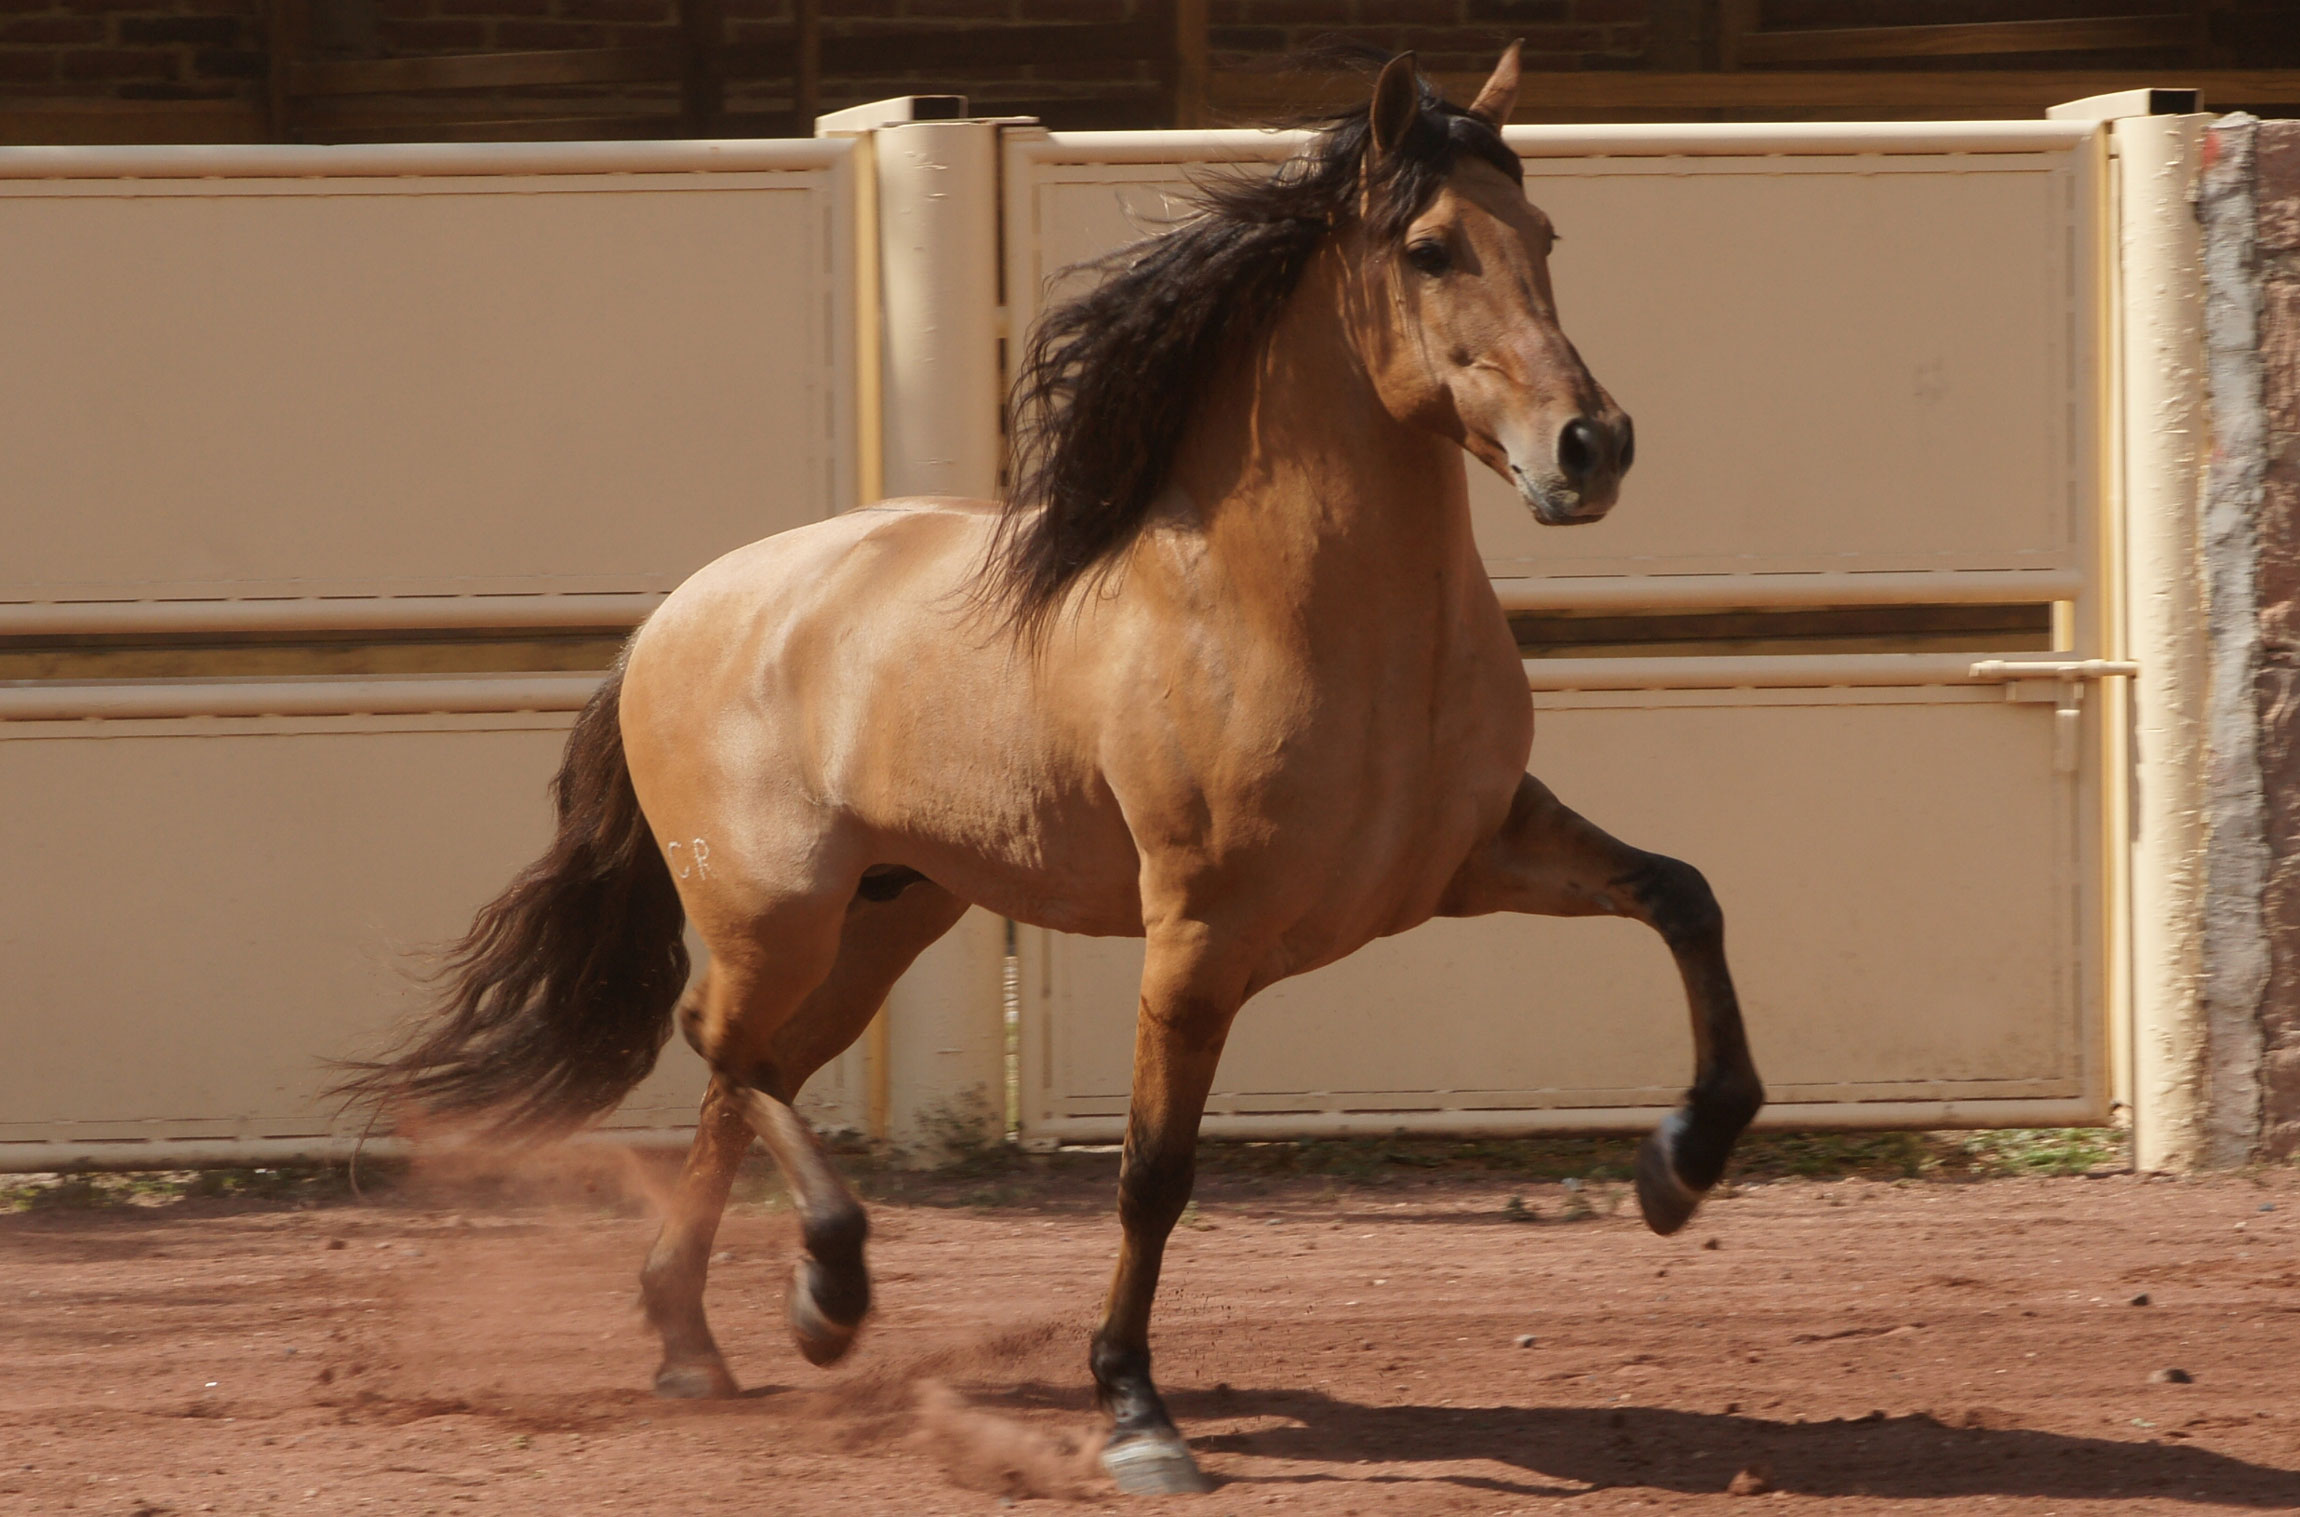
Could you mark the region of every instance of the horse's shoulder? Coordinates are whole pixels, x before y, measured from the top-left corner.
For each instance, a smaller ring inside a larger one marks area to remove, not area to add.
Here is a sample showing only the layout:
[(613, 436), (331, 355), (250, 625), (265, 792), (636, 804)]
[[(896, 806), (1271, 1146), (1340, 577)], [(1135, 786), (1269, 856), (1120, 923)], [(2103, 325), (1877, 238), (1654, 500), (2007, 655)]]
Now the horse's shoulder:
[(996, 516), (1006, 508), (996, 500), (954, 495), (918, 495), (889, 498), (857, 509), (847, 515), (899, 513), (904, 514), (928, 513), (973, 517)]

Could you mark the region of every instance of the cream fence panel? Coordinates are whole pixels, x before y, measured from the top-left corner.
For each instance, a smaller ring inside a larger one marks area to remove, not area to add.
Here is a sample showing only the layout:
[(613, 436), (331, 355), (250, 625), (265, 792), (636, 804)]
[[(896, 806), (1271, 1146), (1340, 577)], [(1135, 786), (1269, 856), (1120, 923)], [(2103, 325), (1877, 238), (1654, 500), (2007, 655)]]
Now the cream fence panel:
[[(1569, 330), (1639, 422), (1641, 462), (1613, 519), (1572, 533), (1538, 532), (1497, 482), (1479, 482), (1472, 509), (1506, 606), (1541, 615), (2053, 603), (2054, 644), (1767, 657), (1721, 642), (1660, 657), (1530, 657), (1539, 773), (1617, 833), (1699, 862), (1719, 885), (1776, 1121), (2065, 1121), (2103, 1116), (2112, 1090), (2105, 1025), (2120, 992), (2112, 919), (2119, 735), (2083, 695), (2117, 649), (2102, 580), (2102, 139), (2089, 125), (1513, 130), (1533, 194), (1566, 231), (1556, 267)], [(929, 421), (966, 430), (995, 374), (989, 229), (948, 201), (991, 194), (986, 122), (808, 143), (312, 150), (6, 150), (0, 167), (0, 337), (19, 358), (0, 379), (13, 551), (0, 566), (0, 636), (90, 637), (621, 626), (724, 547), (840, 509), (871, 488), (969, 488)], [(311, 1102), (324, 1058), (359, 1051), (414, 998), (396, 950), (451, 934), (543, 841), (541, 791), (586, 676), (498, 675), (57, 684), (0, 688), (0, 789), (12, 883), (0, 888), (0, 1166), (340, 1152), (352, 1138)], [(1432, 925), (1261, 996), (1240, 1020), (1207, 1123), (1213, 1132), (1519, 1131), (1629, 1124), (1671, 1100), (1689, 1061), (1680, 997), (1657, 941), (1625, 924), (1508, 918)], [(1193, 173), (1275, 162), (1292, 140), (1258, 133), (1050, 134), (1004, 133), (1005, 333), (1018, 339), (1062, 267), (1157, 226)], [(1021, 1125), (1032, 1139), (1112, 1137), (1122, 1126), (1139, 946), (1022, 932)], [(972, 1093), (994, 1035), (982, 930), (921, 964), (872, 1038), (809, 1087), (820, 1120), (860, 1128)], [(617, 1124), (683, 1127), (701, 1072), (677, 1044)], [(924, 289), (947, 319), (878, 321)], [(914, 410), (879, 425), (879, 377)]]
[(8, 150), (0, 154), (1, 435), (7, 442), (12, 543), (0, 566), (0, 602), (663, 591), (733, 542), (815, 518), (855, 497), (850, 146), (807, 141), (641, 153), (629, 148), (516, 149)]
[[(629, 626), (684, 576), (725, 549), (853, 504), (859, 468), (855, 153), (847, 142), (353, 149), (0, 150), (0, 438), (9, 547), (0, 558), (0, 636), (50, 639), (189, 638), (213, 649), (260, 634), (370, 637)], [(420, 997), (403, 952), (451, 937), (547, 840), (546, 784), (593, 675), (505, 673), (0, 682), (0, 1167), (278, 1158), (343, 1152), (359, 1135), (316, 1100), (329, 1060), (366, 1052)], [(611, 1122), (626, 1129), (691, 1126), (703, 1070), (676, 1039), (658, 1071)], [(852, 1055), (815, 1082), (817, 1116), (859, 1126), (865, 1085)]]
[[(1554, 267), (1566, 329), (1638, 423), (1640, 459), (1611, 518), (1571, 532), (1540, 530), (1504, 485), (1479, 475), (1472, 504), (1488, 565), (1510, 610), (1648, 615), (1665, 612), (2052, 603), (2053, 646), (1870, 642), (1858, 652), (1765, 655), (1722, 640), (1662, 657), (1528, 657), (1538, 729), (1533, 767), (1568, 801), (1629, 841), (1696, 861), (1717, 885), (1774, 1123), (1866, 1124), (2095, 1121), (2111, 1102), (2109, 1015), (2122, 986), (2107, 922), (2113, 735), (2084, 696), (2114, 635), (2103, 584), (2104, 139), (2096, 125), (2052, 122), (1909, 126), (1512, 129), (1531, 195), (1564, 232)], [(1533, 1131), (1637, 1125), (1674, 1100), (1691, 1067), (1682, 996), (1658, 939), (1628, 923), (1505, 918), (1434, 923), (1262, 994), (1240, 1015), (1209, 1105), (1208, 1132)], [(1017, 333), (1075, 264), (1179, 215), (1192, 175), (1246, 171), (1284, 156), (1293, 140), (1251, 133), (1014, 135), (1008, 144), (1008, 296)], [(1140, 944), (1023, 932), (1020, 1064), (1023, 1132), (1039, 1140), (1113, 1138), (1123, 1126)]]

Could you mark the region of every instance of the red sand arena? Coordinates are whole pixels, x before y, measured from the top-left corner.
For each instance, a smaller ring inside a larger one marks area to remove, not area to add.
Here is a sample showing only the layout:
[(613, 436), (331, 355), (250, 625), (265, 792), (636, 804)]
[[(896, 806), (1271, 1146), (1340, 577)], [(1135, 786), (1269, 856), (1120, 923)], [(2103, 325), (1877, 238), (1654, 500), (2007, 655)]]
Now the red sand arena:
[[(1219, 1490), (1183, 1501), (1208, 1514), (1698, 1511), (2106, 1513), (2300, 1507), (2300, 1172), (2287, 1167), (2233, 1178), (1747, 1179), (1676, 1239), (1650, 1237), (1603, 1179), (1574, 1191), (1488, 1168), (1381, 1166), (1370, 1177), (1260, 1173), (1215, 1156), (1171, 1253), (1156, 1342), (1173, 1408)], [(872, 1214), (880, 1310), (853, 1358), (827, 1374), (798, 1360), (780, 1318), (795, 1229), (774, 1195), (737, 1204), (723, 1231), (709, 1301), (745, 1396), (716, 1404), (660, 1403), (645, 1392), (654, 1350), (634, 1303), (653, 1168), (596, 1154), (538, 1178), (417, 1175), (369, 1198), (201, 1196), (13, 1192), (23, 1209), (0, 1218), (0, 1331), (12, 1363), (0, 1390), (0, 1511), (12, 1513), (919, 1513), (1122, 1508), (1094, 1470), (1084, 1348), (1115, 1246), (1110, 1156), (1011, 1161), (955, 1179), (889, 1180)]]

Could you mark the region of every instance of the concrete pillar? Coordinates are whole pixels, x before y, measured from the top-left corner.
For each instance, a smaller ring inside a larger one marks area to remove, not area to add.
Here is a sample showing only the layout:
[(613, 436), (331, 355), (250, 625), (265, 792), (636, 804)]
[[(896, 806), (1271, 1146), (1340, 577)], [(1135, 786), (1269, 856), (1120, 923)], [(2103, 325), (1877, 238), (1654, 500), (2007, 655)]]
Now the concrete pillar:
[(2207, 117), (2135, 116), (2115, 122), (2122, 316), (2119, 364), (2129, 650), (2140, 667), (2133, 696), (2132, 931), (2134, 1138), (2137, 1167), (2186, 1170), (2204, 1162), (2207, 1041), (2201, 1007), (2204, 971), (2206, 681), (2208, 664), (2198, 498), (2204, 428), (2201, 235), (2192, 207)]
[[(997, 494), (1003, 383), (998, 345), (998, 126), (967, 119), (911, 120), (910, 101), (894, 101), (826, 117), (819, 130), (867, 136), (871, 168), (861, 192), (874, 197), (877, 272), (876, 383), (865, 380), (866, 435), (877, 432), (880, 493), (886, 498), (934, 494), (990, 497)], [(893, 990), (864, 1042), (866, 1130), (924, 1162), (954, 1143), (996, 1140), (1005, 1128), (1004, 920), (977, 908), (923, 955)]]

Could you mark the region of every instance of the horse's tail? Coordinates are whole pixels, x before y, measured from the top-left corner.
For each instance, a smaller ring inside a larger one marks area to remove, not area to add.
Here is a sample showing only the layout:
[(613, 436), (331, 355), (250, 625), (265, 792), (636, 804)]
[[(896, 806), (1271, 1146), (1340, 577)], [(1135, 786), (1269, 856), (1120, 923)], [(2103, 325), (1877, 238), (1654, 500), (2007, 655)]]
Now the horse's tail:
[(551, 791), (559, 823), (551, 848), (478, 913), (467, 935), (446, 949), (434, 977), (443, 988), (434, 1017), (385, 1060), (359, 1065), (333, 1092), (353, 1102), (425, 1112), (502, 1138), (557, 1136), (612, 1108), (650, 1072), (669, 1034), (673, 1012), (689, 976), (681, 903), (632, 787), (618, 720), (623, 659), (576, 719)]

